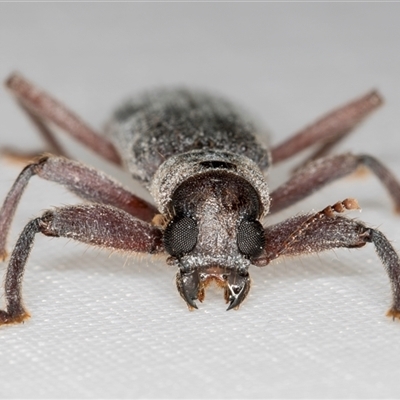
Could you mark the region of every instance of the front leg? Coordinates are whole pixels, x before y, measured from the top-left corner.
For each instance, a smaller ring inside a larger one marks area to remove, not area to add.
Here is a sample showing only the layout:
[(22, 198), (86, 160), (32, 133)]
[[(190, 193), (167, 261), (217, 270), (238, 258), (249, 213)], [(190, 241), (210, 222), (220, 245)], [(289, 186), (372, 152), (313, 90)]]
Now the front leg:
[(252, 262), (256, 265), (261, 266), (267, 265), (270, 261), (282, 256), (296, 256), (304, 254), (316, 253), (335, 248), (357, 248), (371, 242), (375, 245), (375, 249), (388, 274), (392, 286), (393, 304), (387, 315), (400, 320), (400, 258), (388, 240), (380, 231), (367, 227), (361, 222), (336, 215), (348, 209), (358, 208), (356, 200), (348, 199), (328, 207), (315, 214), (301, 215), (294, 217), (265, 229), (266, 243), (264, 253)]
[(45, 212), (42, 216), (33, 220), (26, 225), (18, 240), (10, 258), (5, 280), (5, 290), (6, 310), (0, 310), (0, 325), (21, 322), (30, 316), (23, 306), (21, 287), (25, 266), (34, 242), (34, 238), (37, 233), (41, 233), (47, 236), (70, 238), (87, 244), (109, 249), (130, 252), (136, 252), (153, 254), (163, 252), (162, 234), (161, 230), (145, 222), (136, 219), (122, 210), (109, 206), (95, 204), (91, 205), (68, 206)]

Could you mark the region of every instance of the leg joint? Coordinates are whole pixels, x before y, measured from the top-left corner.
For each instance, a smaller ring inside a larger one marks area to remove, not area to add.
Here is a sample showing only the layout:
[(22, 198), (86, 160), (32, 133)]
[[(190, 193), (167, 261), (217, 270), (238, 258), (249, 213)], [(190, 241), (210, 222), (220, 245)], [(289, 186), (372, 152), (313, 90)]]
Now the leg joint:
[(59, 236), (54, 230), (51, 225), (54, 219), (54, 211), (50, 210), (47, 210), (42, 216), (42, 217), (36, 219), (38, 226), (38, 231), (39, 231), (46, 236), (56, 237), (60, 237)]

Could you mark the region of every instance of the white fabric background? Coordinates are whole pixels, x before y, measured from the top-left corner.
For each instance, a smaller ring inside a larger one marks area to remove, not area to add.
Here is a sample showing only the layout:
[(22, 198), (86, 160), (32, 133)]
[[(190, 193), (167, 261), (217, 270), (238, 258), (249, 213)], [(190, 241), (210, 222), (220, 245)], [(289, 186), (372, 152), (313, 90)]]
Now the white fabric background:
[[(359, 250), (343, 250), (280, 262), (262, 269), (252, 268), (253, 288), (241, 310), (226, 312), (221, 292), (210, 288), (198, 311), (188, 312), (174, 286), (175, 269), (165, 265), (163, 259), (153, 260), (148, 257), (128, 259), (61, 239), (38, 237), (24, 276), (24, 300), (33, 317), (24, 324), (0, 328), (0, 398), (124, 398), (128, 397), (165, 398), (305, 398), (389, 398), (400, 396), (400, 324), (383, 316), (390, 304), (390, 284), (371, 245)], [(240, 102), (270, 128), (274, 144), (329, 110), (374, 88), (379, 88), (388, 103), (340, 146), (342, 151), (373, 153), (400, 176), (400, 51), (399, 4), (316, 3), (290, 4), (267, 3), (77, 4), (4, 4), (0, 4), (0, 79), (17, 69), (64, 101), (95, 127), (100, 127), (118, 101), (133, 92), (158, 85), (181, 84), (214, 90)], [(349, 178), (335, 184), (275, 217), (274, 222), (302, 211), (317, 210), (347, 197), (357, 197), (364, 211), (348, 213), (382, 230), (400, 250), (400, 217), (393, 214), (389, 198), (375, 178), (369, 176), (362, 179)], [(10, 248), (26, 222), (49, 207), (79, 201), (57, 185), (33, 178), (22, 200), (14, 222), (10, 242)], [(3, 88), (0, 92), (0, 144), (29, 149), (40, 148), (40, 139)], [(66, 137), (59, 136), (74, 156), (115, 176), (142, 195), (144, 191), (124, 174), (109, 166)], [(3, 199), (21, 168), (0, 161), (0, 194)], [(271, 171), (272, 188), (286, 178), (288, 166)]]

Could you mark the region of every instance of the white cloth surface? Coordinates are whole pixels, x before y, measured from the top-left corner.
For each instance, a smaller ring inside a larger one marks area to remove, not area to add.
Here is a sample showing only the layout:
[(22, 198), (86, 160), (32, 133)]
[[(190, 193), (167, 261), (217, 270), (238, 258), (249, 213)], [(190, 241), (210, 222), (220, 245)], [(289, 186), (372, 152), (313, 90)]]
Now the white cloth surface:
[[(198, 311), (188, 312), (174, 285), (175, 268), (166, 265), (163, 258), (137, 257), (129, 259), (62, 239), (51, 239), (38, 235), (24, 276), (23, 299), (32, 316), (25, 324), (0, 328), (0, 398), (301, 398), (394, 398), (400, 394), (400, 324), (384, 316), (391, 302), (389, 281), (371, 245), (357, 250), (339, 250), (312, 256), (286, 260), (260, 269), (252, 267), (252, 292), (239, 311), (226, 312), (221, 291), (211, 287)], [(271, 129), (271, 143), (276, 143), (329, 110), (376, 87), (386, 98), (386, 104), (337, 149), (375, 155), (400, 176), (400, 99), (399, 4), (319, 3), (202, 3), (137, 4), (115, 3), (56, 4), (4, 3), (0, 5), (0, 80), (16, 69), (66, 103), (95, 127), (100, 127), (120, 99), (139, 90), (160, 85), (180, 84), (213, 90), (239, 102)], [(348, 178), (336, 183), (269, 220), (275, 222), (303, 211), (318, 210), (347, 197), (358, 197), (363, 213), (354, 212), (347, 214), (380, 229), (400, 250), (400, 217), (394, 214), (389, 198), (379, 182), (370, 176), (360, 179)], [(25, 223), (49, 207), (80, 201), (57, 185), (33, 177), (17, 211), (9, 243), (10, 250)], [(0, 144), (30, 150), (41, 148), (40, 139), (4, 89), (0, 91)], [(118, 178), (140, 195), (148, 196), (137, 184), (60, 133), (71, 155)], [(21, 168), (0, 161), (0, 194), (3, 199)], [(287, 177), (288, 165), (271, 171), (271, 187), (275, 187)], [(7, 270), (3, 262), (0, 272)]]

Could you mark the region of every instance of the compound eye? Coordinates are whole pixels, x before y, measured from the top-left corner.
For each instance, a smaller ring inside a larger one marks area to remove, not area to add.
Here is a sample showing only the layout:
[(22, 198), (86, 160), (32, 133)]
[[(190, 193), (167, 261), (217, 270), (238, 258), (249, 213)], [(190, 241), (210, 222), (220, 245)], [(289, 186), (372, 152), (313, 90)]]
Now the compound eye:
[(195, 246), (197, 241), (198, 234), (198, 230), (196, 222), (192, 218), (188, 217), (182, 217), (184, 218), (175, 219), (170, 222), (167, 226), (164, 233), (164, 246), (167, 252), (173, 256), (179, 257), (186, 253), (190, 252)]
[(243, 220), (239, 226), (237, 236), (237, 241), (238, 247), (241, 253), (247, 256), (251, 257), (255, 257), (259, 256), (262, 252), (264, 248), (265, 244), (265, 238), (264, 229), (259, 221), (255, 221)]

